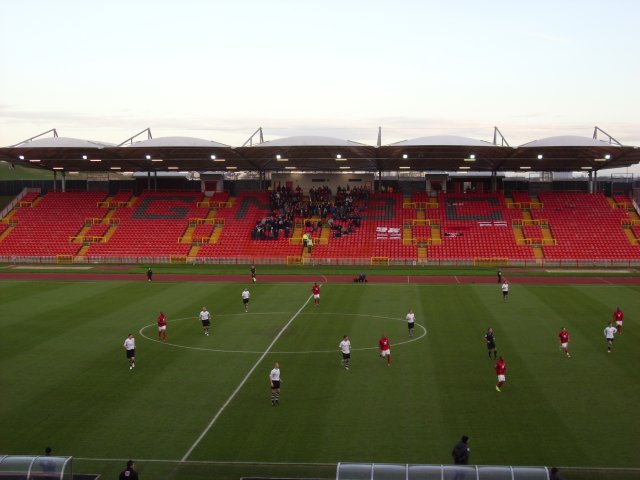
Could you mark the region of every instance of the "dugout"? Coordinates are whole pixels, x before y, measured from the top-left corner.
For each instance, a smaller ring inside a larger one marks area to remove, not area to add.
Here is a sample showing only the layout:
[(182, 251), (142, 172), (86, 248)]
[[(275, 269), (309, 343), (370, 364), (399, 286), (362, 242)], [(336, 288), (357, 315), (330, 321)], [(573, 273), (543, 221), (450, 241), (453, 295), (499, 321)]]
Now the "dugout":
[(550, 473), (548, 467), (500, 466), (460, 465), (413, 465), (366, 463), (339, 463), (337, 467), (336, 480), (453, 480), (457, 479), (472, 480), (550, 480)]
[(21, 480), (73, 480), (73, 457), (63, 456), (38, 456), (16, 455), (0, 455), (0, 479)]

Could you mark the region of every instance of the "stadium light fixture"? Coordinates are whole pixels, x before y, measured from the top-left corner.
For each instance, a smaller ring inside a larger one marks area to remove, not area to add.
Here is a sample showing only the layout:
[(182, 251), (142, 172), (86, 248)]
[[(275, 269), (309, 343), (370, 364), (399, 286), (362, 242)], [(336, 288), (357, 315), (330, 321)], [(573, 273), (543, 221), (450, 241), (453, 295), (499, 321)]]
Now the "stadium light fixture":
[(581, 169), (584, 170), (592, 170), (592, 167), (590, 166), (582, 166)]
[(210, 154), (210, 159), (214, 161), (216, 160), (216, 155), (212, 154), (211, 156)]
[(531, 166), (520, 166), (520, 169), (523, 170), (530, 170), (531, 168)]
[(119, 166), (111, 166), (110, 169), (113, 170), (121, 170), (121, 167)]
[(79, 171), (70, 171), (66, 173), (69, 173), (67, 174), (74, 175), (78, 175), (79, 173)]
[(276, 157), (276, 161), (279, 162), (288, 162), (288, 159), (286, 158), (281, 158), (283, 157), (279, 154), (277, 154)]
[(294, 170), (298, 168), (294, 166), (293, 166), (285, 166), (284, 168), (287, 170)]
[[(87, 155), (82, 155), (82, 159), (85, 160), (89, 159), (88, 158)], [(71, 173), (70, 171), (69, 173)]]
[(475, 155), (471, 155), (467, 158), (464, 158), (463, 161), (466, 162), (476, 162)]
[(154, 158), (150, 160), (153, 162), (163, 162), (163, 159), (159, 158)]
[(470, 170), (471, 167), (467, 166), (461, 166), (460, 165), (459, 170)]
[(226, 169), (229, 170), (237, 170), (237, 166), (227, 166)]
[(348, 166), (340, 166), (339, 169), (344, 170), (348, 170), (352, 167)]
[(98, 163), (102, 161), (101, 159), (90, 159), (90, 162)]
[(399, 169), (407, 170), (410, 169), (410, 166), (399, 166)]
[(17, 157), (21, 160), (24, 160), (25, 159), (24, 155), (20, 155)]
[(538, 160), (542, 160), (544, 158), (543, 154), (538, 154), (537, 157)]
[(406, 153), (402, 155), (402, 157), (404, 160), (408, 159), (408, 153), (407, 155)]
[(146, 156), (145, 154), (145, 158), (148, 160), (151, 160), (152, 158), (152, 156), (148, 154)]
[(604, 158), (606, 159), (604, 160), (609, 160), (611, 159), (611, 155), (610, 154), (606, 154)]
[(30, 159), (29, 162), (34, 163), (38, 163), (42, 161), (39, 159)]
[(336, 161), (347, 161), (347, 159), (342, 157), (342, 155), (341, 154), (337, 154), (336, 157)]
[(176, 166), (168, 166), (167, 169), (170, 170), (177, 170), (180, 168)]
[(53, 167), (53, 170), (64, 170), (64, 167)]

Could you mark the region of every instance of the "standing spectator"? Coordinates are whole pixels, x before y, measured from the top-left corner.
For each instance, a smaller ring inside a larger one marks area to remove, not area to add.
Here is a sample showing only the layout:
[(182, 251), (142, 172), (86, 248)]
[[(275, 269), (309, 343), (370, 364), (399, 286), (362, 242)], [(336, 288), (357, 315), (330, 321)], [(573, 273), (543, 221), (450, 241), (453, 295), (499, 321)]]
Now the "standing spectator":
[(210, 320), (211, 320), (211, 316), (206, 307), (207, 306), (203, 306), (201, 311), (199, 314), (199, 318), (201, 321), (203, 329), (205, 336), (209, 336), (209, 332), (211, 323)]
[(308, 244), (309, 235), (305, 232), (302, 237), (303, 244), (303, 248), (306, 248)]
[(410, 309), (406, 316), (409, 334), (411, 336), (413, 336), (414, 332), (415, 322), (415, 315), (411, 309)]
[(244, 288), (241, 295), (244, 307), (244, 312), (248, 312), (249, 303), (250, 297), (250, 293), (247, 288)]
[(252, 282), (255, 283), (257, 282), (256, 275), (256, 269), (255, 265), (252, 265), (250, 269), (251, 274)]
[(314, 304), (319, 307), (320, 299), (320, 286), (319, 286), (316, 281), (312, 287), (312, 295), (314, 300)]
[(342, 366), (347, 370), (349, 370), (350, 362), (350, 358), (351, 344), (349, 339), (347, 335), (344, 335), (342, 340), (339, 345), (339, 349), (342, 353)]
[(52, 454), (52, 450), (51, 447), (45, 447), (45, 455), (39, 459), (41, 471), (46, 474), (42, 477), (37, 477), (40, 478), (52, 479), (56, 476), (47, 474), (54, 474), (56, 471), (56, 462), (51, 458)]
[(489, 328), (486, 333), (484, 337), (485, 340), (487, 345), (489, 359), (491, 355), (493, 351), (494, 359), (497, 357), (497, 353), (495, 341), (495, 336), (492, 328)]
[(470, 448), (468, 446), (469, 437), (464, 434), (459, 442), (455, 444), (451, 453), (455, 465), (468, 465), (469, 463)]
[(132, 370), (135, 366), (135, 354), (136, 356), (135, 347), (135, 340), (132, 333), (129, 333), (127, 337), (124, 342), (123, 347), (126, 352), (126, 357), (128, 361), (129, 365), (129, 369)]
[(497, 273), (497, 283), (502, 283), (503, 281), (503, 275), (501, 270), (498, 270)]
[(152, 281), (153, 273), (151, 267), (149, 267), (146, 273), (147, 278), (148, 282), (150, 282)]
[(311, 237), (309, 237), (307, 241), (307, 251), (310, 255), (312, 253), (313, 241)]
[(624, 316), (624, 312), (619, 309), (621, 308), (617, 307), (616, 311), (613, 313), (613, 317), (615, 322), (615, 326), (618, 334), (622, 334), (622, 329)]
[(571, 356), (568, 349), (568, 345), (570, 337), (569, 333), (564, 326), (562, 328), (559, 334), (560, 348), (565, 354), (567, 358), (570, 358)]
[(279, 406), (279, 399), (281, 379), (280, 372), (280, 366), (278, 362), (275, 362), (274, 368), (271, 371), (269, 375), (269, 383), (271, 391), (271, 400), (272, 406)]
[(167, 340), (166, 330), (167, 328), (167, 322), (165, 314), (161, 311), (157, 319), (158, 331), (158, 336), (160, 340), (165, 341)]
[(604, 334), (607, 341), (607, 348), (608, 353), (611, 353), (614, 339), (615, 335), (618, 331), (615, 327), (613, 327), (611, 322), (609, 322), (607, 326), (604, 330)]
[(138, 474), (135, 469), (135, 463), (133, 460), (129, 460), (126, 465), (126, 469), (121, 472), (119, 476), (119, 480), (137, 480), (139, 479)]
[(387, 359), (387, 366), (390, 366), (391, 359), (390, 350), (390, 345), (389, 340), (386, 334), (382, 334), (384, 335), (379, 339), (379, 344), (380, 356)]
[(507, 368), (506, 364), (501, 356), (497, 362), (494, 367), (497, 377), (498, 382), (496, 385), (496, 391), (501, 392), (502, 387), (506, 381), (506, 372)]
[(509, 283), (505, 278), (504, 280), (501, 287), (503, 296), (503, 302), (507, 302), (508, 301), (509, 291)]

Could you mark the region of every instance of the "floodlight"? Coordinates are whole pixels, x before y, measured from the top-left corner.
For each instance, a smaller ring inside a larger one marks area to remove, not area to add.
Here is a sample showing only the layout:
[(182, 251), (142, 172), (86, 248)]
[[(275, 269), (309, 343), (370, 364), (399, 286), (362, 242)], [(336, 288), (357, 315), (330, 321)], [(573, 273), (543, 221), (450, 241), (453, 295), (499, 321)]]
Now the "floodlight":
[(538, 154), (537, 157), (538, 160), (542, 160), (543, 158), (543, 154)]

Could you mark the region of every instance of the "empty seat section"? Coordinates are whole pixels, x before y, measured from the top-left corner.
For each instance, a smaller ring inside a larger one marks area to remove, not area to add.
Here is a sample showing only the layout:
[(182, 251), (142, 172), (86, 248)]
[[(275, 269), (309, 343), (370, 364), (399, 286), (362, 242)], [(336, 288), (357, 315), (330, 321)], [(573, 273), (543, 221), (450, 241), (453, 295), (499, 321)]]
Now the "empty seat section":
[(438, 198), (442, 240), (439, 245), (432, 245), (428, 247), (428, 257), (445, 260), (470, 260), (478, 258), (505, 258), (517, 260), (527, 260), (535, 258), (531, 246), (517, 245), (512, 227), (512, 220), (523, 218), (519, 209), (507, 209), (503, 194), (449, 194), (441, 193)]
[(107, 243), (98, 243), (91, 245), (86, 254), (88, 258), (143, 257), (158, 257), (187, 256), (192, 244), (179, 242), (180, 237), (184, 234), (189, 225), (189, 220), (193, 218), (205, 218), (209, 209), (196, 206), (202, 198), (201, 192), (145, 192), (136, 199), (132, 206), (117, 208), (112, 218), (116, 219), (118, 223)]
[(75, 255), (83, 244), (70, 242), (69, 238), (77, 235), (85, 225), (85, 219), (90, 218), (101, 218), (106, 211), (97, 207), (97, 203), (104, 200), (107, 196), (107, 192), (49, 192), (32, 206), (19, 207), (11, 219), (18, 222), (0, 243), (0, 256), (8, 256), (25, 257), (36, 256), (49, 257), (61, 255)]
[(547, 220), (556, 245), (543, 247), (545, 258), (557, 260), (569, 259), (584, 260), (615, 260), (640, 259), (640, 247), (631, 244), (622, 227), (622, 221), (629, 218), (625, 209), (612, 208), (606, 197), (601, 193), (563, 192), (543, 192), (538, 196), (545, 207), (531, 211), (533, 217)]

